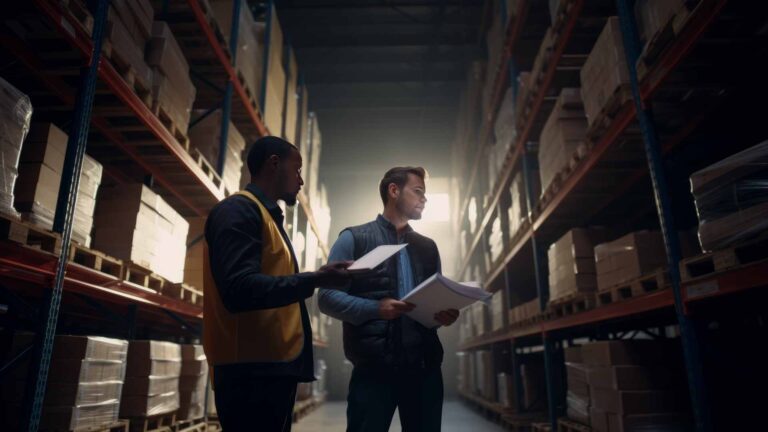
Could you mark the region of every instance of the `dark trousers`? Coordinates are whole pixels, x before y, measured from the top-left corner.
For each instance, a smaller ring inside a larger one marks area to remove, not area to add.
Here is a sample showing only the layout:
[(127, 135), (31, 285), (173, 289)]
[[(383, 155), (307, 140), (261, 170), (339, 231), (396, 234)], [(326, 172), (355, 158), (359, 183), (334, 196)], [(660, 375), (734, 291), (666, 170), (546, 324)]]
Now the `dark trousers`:
[(292, 417), (297, 385), (297, 379), (293, 377), (250, 376), (242, 373), (230, 373), (224, 368), (215, 368), (214, 377), (215, 400), (218, 416), (224, 432), (262, 431), (267, 432), (290, 432), (292, 424)]
[(404, 370), (357, 368), (353, 370), (349, 388), (347, 415), (347, 432), (388, 432), (396, 408), (398, 408), (403, 432), (440, 432), (441, 426), (443, 395), (443, 382), (440, 367)]

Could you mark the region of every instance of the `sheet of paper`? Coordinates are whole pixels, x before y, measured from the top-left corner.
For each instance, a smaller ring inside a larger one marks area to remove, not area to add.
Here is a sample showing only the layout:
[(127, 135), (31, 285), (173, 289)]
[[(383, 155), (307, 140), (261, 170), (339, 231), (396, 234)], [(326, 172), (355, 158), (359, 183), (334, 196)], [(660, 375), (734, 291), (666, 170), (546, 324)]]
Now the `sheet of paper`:
[(429, 329), (440, 325), (434, 318), (435, 314), (441, 311), (452, 309), (460, 310), (478, 301), (487, 303), (491, 297), (491, 294), (483, 290), (480, 284), (476, 282), (456, 282), (439, 274), (435, 274), (402, 298), (402, 300), (415, 305), (415, 309), (406, 314)]
[(360, 270), (369, 270), (373, 269), (408, 245), (406, 244), (401, 244), (399, 245), (385, 245), (379, 246), (354, 262), (348, 269), (349, 271)]

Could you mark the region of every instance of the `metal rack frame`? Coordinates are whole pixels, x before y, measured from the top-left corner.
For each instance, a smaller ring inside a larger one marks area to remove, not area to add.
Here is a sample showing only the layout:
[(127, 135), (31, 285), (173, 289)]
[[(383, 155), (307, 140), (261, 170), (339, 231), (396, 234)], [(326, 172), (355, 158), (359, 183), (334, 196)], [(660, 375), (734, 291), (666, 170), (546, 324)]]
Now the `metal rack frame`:
[[(465, 351), (509, 341), (514, 349), (517, 340), (543, 345), (550, 422), (554, 431), (557, 427), (556, 392), (552, 367), (553, 343), (561, 339), (566, 331), (660, 311), (673, 312), (680, 331), (696, 430), (707, 431), (712, 428), (704, 385), (701, 357), (696, 329), (689, 312), (690, 305), (702, 300), (741, 292), (765, 285), (768, 280), (768, 263), (760, 263), (681, 283), (679, 271), (680, 254), (678, 240), (673, 231), (672, 212), (661, 165), (663, 155), (678, 145), (700, 124), (706, 114), (696, 115), (672, 137), (661, 144), (648, 108), (650, 99), (691, 50), (725, 6), (726, 0), (701, 0), (695, 15), (650, 69), (642, 82), (637, 77), (636, 62), (641, 53), (630, 0), (616, 0), (629, 69), (633, 96), (620, 110), (584, 160), (565, 181), (553, 198), (538, 212), (534, 212), (536, 197), (531, 196), (531, 171), (528, 166), (525, 146), (545, 95), (549, 89), (557, 65), (584, 4), (581, 0), (566, 1), (567, 16), (538, 93), (533, 96), (533, 111), (518, 128), (518, 137), (509, 147), (504, 166), (491, 190), (491, 197), (475, 232), (465, 256), (461, 257), (459, 273), (464, 274), (483, 241), (485, 231), (499, 209), (499, 202), (502, 192), (517, 169), (522, 170), (529, 212), (529, 224), (505, 247), (506, 255), (487, 273), (486, 286), (503, 276), (506, 280), (509, 263), (531, 244), (535, 266), (536, 286), (541, 309), (545, 309), (549, 291), (546, 276), (546, 256), (542, 256), (537, 235), (548, 223), (555, 212), (634, 120), (640, 124), (648, 167), (631, 175), (615, 193), (627, 190), (650, 172), (658, 217), (661, 223), (671, 274), (672, 288), (570, 315), (521, 326), (513, 326), (461, 343), (458, 350)], [(523, 24), (511, 18), (502, 60), (505, 64), (497, 74), (493, 90), (491, 116), (482, 122), (479, 144), (485, 146), (504, 89), (507, 78), (498, 74), (515, 73), (515, 66), (510, 60), (515, 48), (514, 35)], [(461, 199), (459, 223), (464, 223), (482, 152), (476, 152), (469, 184)], [(522, 0), (518, 4), (518, 17), (525, 19), (528, 5)], [(510, 81), (515, 93), (515, 83), (513, 76)], [(605, 201), (603, 208), (608, 205), (615, 197)]]

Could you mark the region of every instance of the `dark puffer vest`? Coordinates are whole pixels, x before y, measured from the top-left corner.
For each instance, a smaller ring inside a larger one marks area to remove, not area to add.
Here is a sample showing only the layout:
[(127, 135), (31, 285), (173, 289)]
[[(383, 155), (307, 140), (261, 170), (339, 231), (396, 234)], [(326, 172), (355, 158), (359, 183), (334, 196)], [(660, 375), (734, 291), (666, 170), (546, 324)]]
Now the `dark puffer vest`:
[[(345, 355), (356, 366), (375, 366), (417, 368), (440, 366), (443, 358), (443, 350), (437, 334), (437, 329), (429, 329), (406, 316), (393, 320), (372, 320), (359, 325), (344, 322), (343, 326)], [(374, 277), (354, 279), (348, 294), (374, 300), (380, 300), (387, 297), (398, 299), (398, 254), (381, 265)], [(434, 241), (415, 232), (409, 227), (404, 239), (407, 246), (415, 287), (440, 270), (438, 250)], [(354, 258), (358, 259), (378, 246), (389, 244), (398, 244), (396, 228), (379, 214), (375, 221), (348, 229), (354, 237)]]

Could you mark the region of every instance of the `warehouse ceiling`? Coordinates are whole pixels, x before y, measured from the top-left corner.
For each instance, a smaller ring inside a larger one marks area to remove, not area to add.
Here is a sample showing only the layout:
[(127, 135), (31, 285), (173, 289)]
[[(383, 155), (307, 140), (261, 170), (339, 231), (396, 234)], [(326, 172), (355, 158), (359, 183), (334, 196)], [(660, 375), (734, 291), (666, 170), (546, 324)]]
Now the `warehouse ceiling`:
[(304, 81), (308, 85), (311, 109), (317, 112), (323, 137), (323, 153), (321, 161), (321, 177), (328, 188), (335, 230), (364, 221), (358, 211), (340, 212), (339, 208), (379, 207), (376, 185), (386, 169), (397, 164), (424, 165), (433, 177), (450, 177), (450, 155), (460, 94), (471, 61), (482, 57), (485, 51), (480, 30), (485, 12), (483, 0), (282, 0), (277, 2), (278, 14), (288, 41), (294, 47)]

